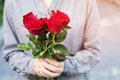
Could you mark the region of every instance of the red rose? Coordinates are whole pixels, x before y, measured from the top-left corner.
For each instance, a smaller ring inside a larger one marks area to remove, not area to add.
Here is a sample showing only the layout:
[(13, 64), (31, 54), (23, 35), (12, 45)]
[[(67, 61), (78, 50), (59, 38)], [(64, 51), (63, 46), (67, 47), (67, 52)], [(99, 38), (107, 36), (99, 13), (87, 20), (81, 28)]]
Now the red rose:
[(67, 26), (67, 25), (70, 21), (69, 17), (64, 13), (59, 11), (58, 9), (55, 13), (55, 11), (52, 11), (52, 15), (48, 21), (47, 20), (47, 25), (50, 32), (53, 33), (60, 33), (63, 28)]
[(25, 26), (29, 31), (31, 34), (38, 35), (42, 33), (46, 27), (46, 24), (45, 24), (47, 20), (47, 18), (41, 18), (39, 19), (31, 12), (23, 16), (23, 22)]

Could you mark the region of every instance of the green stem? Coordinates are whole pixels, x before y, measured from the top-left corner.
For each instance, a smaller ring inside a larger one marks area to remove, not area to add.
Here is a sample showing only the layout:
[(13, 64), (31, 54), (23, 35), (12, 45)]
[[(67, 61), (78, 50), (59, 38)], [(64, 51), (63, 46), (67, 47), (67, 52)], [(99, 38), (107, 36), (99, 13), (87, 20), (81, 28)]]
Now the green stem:
[(44, 51), (40, 52), (39, 56), (42, 57), (43, 57), (44, 53), (47, 51), (47, 47)]
[(55, 32), (52, 36), (52, 50), (54, 46), (54, 41), (56, 33), (55, 35)]
[(38, 40), (39, 36), (37, 35), (35, 35), (35, 44), (38, 49), (40, 49), (39, 41)]

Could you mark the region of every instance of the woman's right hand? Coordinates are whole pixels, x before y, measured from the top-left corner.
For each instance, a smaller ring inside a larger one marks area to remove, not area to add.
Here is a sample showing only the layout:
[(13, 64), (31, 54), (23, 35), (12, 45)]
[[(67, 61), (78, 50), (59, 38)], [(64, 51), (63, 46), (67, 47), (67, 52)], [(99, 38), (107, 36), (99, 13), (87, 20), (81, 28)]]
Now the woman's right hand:
[(45, 69), (44, 64), (47, 63), (45, 59), (43, 58), (37, 58), (34, 60), (33, 67), (33, 68), (36, 73), (39, 77), (44, 77), (48, 78), (48, 76), (41, 71), (44, 69)]
[(53, 78), (54, 78), (58, 76), (60, 76), (63, 71), (64, 66), (64, 62), (57, 62), (57, 60), (53, 59), (51, 60), (43, 58), (36, 58), (33, 64), (34, 70), (39, 77)]

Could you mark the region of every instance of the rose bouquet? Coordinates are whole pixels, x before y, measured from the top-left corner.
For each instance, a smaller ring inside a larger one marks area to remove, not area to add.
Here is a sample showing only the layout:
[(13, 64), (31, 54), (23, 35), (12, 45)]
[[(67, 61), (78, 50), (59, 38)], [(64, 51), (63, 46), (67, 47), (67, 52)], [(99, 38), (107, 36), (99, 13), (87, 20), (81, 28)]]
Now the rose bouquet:
[[(50, 14), (50, 18), (49, 19), (47, 18), (37, 18), (37, 16), (36, 16), (31, 12), (23, 16), (23, 23), (26, 28), (27, 28), (30, 33), (30, 34), (26, 36), (29, 38), (29, 42), (27, 43), (22, 43), (18, 45), (18, 48), (21, 50), (32, 50), (32, 55), (34, 58), (41, 57), (51, 59), (56, 59), (58, 61), (65, 61), (67, 55), (68, 56), (74, 56), (74, 54), (70, 53), (66, 47), (60, 42), (64, 41), (67, 35), (67, 30), (72, 28), (67, 24), (70, 22), (70, 18), (64, 13), (58, 10), (56, 12), (52, 10)], [(50, 79), (44, 78), (44, 80), (52, 80)]]

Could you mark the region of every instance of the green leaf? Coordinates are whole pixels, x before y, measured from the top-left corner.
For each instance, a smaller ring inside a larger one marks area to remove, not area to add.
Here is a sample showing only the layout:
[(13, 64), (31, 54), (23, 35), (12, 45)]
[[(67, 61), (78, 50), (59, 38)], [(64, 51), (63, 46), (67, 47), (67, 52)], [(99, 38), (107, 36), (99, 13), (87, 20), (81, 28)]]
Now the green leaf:
[(64, 29), (58, 34), (56, 34), (55, 38), (55, 42), (58, 43), (59, 43), (65, 40), (65, 39), (67, 35), (67, 31), (68, 30)]
[(73, 56), (76, 55), (72, 53), (68, 51), (68, 50), (64, 45), (60, 44), (56, 44), (54, 47), (53, 52), (56, 54), (58, 54), (63, 57), (68, 56)]
[(64, 53), (62, 54), (67, 53), (68, 53), (68, 50), (64, 45), (60, 44), (55, 44), (54, 47), (55, 53)]
[(74, 57), (72, 56), (76, 55), (70, 52), (68, 52), (63, 55), (68, 56)]
[(31, 41), (27, 43), (22, 43), (18, 45), (18, 48), (21, 50), (27, 50), (27, 51), (34, 48), (35, 46), (33, 42)]
[(69, 52), (69, 56), (73, 56), (72, 57), (76, 55), (74, 54)]
[(47, 59), (52, 59), (52, 53), (50, 49), (51, 48), (49, 48), (44, 55), (44, 57), (49, 58)]
[(22, 43), (18, 45), (18, 48), (21, 50), (28, 50), (26, 51), (30, 50), (30, 49), (27, 43)]
[(53, 57), (54, 58), (58, 61), (61, 61), (59, 62), (64, 61), (66, 60), (66, 57), (63, 55), (58, 54), (54, 54)]
[(35, 47), (34, 43), (31, 41), (29, 42), (28, 43), (28, 47), (31, 49)]
[(32, 52), (32, 56), (35, 57), (39, 55), (40, 51), (41, 50), (35, 49), (33, 49)]

